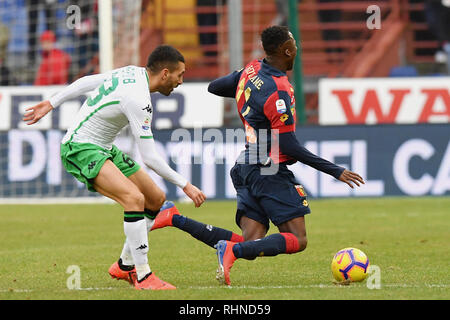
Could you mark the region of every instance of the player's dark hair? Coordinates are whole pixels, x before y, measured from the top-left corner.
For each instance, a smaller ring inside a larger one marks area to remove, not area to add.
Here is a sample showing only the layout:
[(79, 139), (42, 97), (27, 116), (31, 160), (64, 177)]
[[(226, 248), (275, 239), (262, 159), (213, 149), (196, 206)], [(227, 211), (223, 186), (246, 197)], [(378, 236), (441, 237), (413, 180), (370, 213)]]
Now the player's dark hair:
[(272, 26), (263, 30), (261, 37), (262, 45), (264, 50), (267, 55), (271, 55), (276, 53), (279, 47), (290, 38), (289, 29), (285, 26)]
[(178, 50), (173, 47), (169, 45), (160, 45), (151, 53), (148, 59), (146, 67), (153, 73), (157, 73), (163, 69), (163, 68), (167, 68), (172, 71), (176, 67), (179, 62), (186, 62), (183, 56)]

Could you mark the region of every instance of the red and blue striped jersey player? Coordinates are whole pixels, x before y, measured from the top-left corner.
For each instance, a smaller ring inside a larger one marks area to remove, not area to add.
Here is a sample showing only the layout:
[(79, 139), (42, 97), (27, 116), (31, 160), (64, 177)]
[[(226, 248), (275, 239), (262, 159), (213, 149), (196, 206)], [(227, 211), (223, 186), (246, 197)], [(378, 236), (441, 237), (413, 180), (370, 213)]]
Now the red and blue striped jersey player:
[[(226, 230), (201, 223), (180, 215), (156, 218), (153, 229), (172, 225), (191, 234), (195, 238), (217, 249), (218, 264), (217, 280), (230, 286), (230, 269), (238, 258), (253, 259), (260, 256), (275, 256), (279, 254), (289, 254), (303, 251), (307, 245), (305, 217), (310, 211), (304, 190), (287, 166), (299, 161), (330, 175), (352, 187), (359, 186), (365, 182), (358, 174), (336, 165), (315, 155), (300, 145), (296, 137), (295, 105), (294, 90), (288, 79), (286, 72), (292, 70), (297, 50), (296, 42), (288, 28), (281, 26), (273, 26), (264, 30), (261, 35), (262, 44), (266, 55), (264, 59), (251, 61), (246, 67), (211, 82), (208, 88), (209, 92), (217, 95), (236, 99), (239, 114), (245, 128), (246, 138), (246, 145), (230, 172), (237, 195), (236, 223), (242, 229), (242, 236)], [(279, 228), (279, 232), (266, 236), (270, 221)]]

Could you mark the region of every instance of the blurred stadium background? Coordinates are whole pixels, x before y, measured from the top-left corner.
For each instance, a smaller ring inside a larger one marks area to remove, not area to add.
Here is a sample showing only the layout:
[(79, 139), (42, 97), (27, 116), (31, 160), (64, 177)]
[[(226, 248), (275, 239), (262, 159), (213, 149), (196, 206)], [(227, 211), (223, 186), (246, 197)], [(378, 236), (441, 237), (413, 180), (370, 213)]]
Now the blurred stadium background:
[[(63, 86), (83, 76), (130, 64), (145, 65), (148, 54), (160, 43), (172, 44), (186, 57), (185, 83), (170, 96), (154, 95), (154, 133), (161, 153), (171, 165), (203, 189), (210, 199), (233, 199), (235, 195), (228, 173), (243, 145), (241, 138), (227, 139), (227, 130), (241, 127), (233, 101), (219, 99), (206, 91), (208, 81), (244, 66), (250, 59), (264, 57), (259, 38), (262, 30), (272, 24), (287, 24), (299, 40), (301, 51), (296, 70), (289, 75), (296, 89), (299, 140), (311, 151), (360, 173), (367, 181), (366, 187), (354, 191), (302, 164), (293, 165), (293, 170), (312, 197), (446, 196), (450, 195), (450, 1), (430, 0), (338, 1), (325, 0), (278, 1), (274, 0), (84, 0), (1, 0), (0, 5), (0, 202), (30, 202), (104, 201), (100, 196), (89, 192), (63, 170), (59, 156), (59, 143), (73, 115), (83, 102), (83, 97), (66, 103), (37, 125), (28, 128), (20, 121), (25, 108), (51, 96)], [(126, 130), (117, 142), (118, 146), (140, 161), (131, 137)], [(152, 174), (171, 200), (181, 197), (179, 190)], [(191, 141), (179, 141), (173, 133), (184, 127), (193, 135)]]

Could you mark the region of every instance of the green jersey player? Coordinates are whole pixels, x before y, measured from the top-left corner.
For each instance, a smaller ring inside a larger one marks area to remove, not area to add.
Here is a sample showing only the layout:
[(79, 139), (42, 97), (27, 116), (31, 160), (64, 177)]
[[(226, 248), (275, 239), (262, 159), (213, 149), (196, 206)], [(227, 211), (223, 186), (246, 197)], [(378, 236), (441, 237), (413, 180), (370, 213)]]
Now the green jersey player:
[(49, 99), (27, 109), (23, 119), (29, 125), (34, 124), (54, 108), (68, 100), (88, 92), (93, 92), (84, 103), (76, 115), (61, 144), (61, 159), (66, 170), (84, 184), (91, 191), (97, 192), (114, 200), (124, 208), (124, 230), (126, 239), (120, 259), (112, 265), (109, 272), (113, 278), (129, 280), (137, 289), (150, 289), (154, 290), (175, 289), (173, 285), (159, 279), (152, 273), (148, 263), (148, 232), (152, 226), (153, 220), (165, 202), (165, 194), (136, 162), (116, 147), (113, 143), (120, 131), (129, 124), (144, 163), (162, 177), (181, 188), (189, 198), (193, 200), (197, 208), (207, 199), (203, 193), (170, 167), (157, 153), (151, 129), (152, 113), (151, 92), (158, 92), (167, 96), (182, 82), (185, 69), (184, 59), (181, 53), (173, 47), (165, 45), (157, 48), (150, 54), (146, 67), (129, 66), (117, 69), (107, 73), (83, 77), (70, 85)]

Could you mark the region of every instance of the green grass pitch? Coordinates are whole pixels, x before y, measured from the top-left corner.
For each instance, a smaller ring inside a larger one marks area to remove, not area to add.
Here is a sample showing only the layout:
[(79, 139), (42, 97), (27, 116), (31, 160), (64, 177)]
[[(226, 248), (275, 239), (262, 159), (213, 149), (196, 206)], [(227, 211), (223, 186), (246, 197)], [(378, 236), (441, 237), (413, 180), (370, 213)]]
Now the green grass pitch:
[[(308, 248), (302, 253), (259, 258), (253, 261), (237, 260), (231, 272), (232, 288), (222, 286), (214, 279), (217, 263), (215, 251), (178, 229), (166, 228), (149, 233), (150, 248), (149, 262), (152, 269), (159, 277), (177, 286), (176, 291), (137, 291), (125, 282), (111, 279), (106, 270), (118, 258), (123, 246), (123, 216), (121, 208), (115, 205), (0, 205), (0, 300), (17, 299), (107, 299), (226, 300), (359, 299), (450, 299), (450, 197), (433, 197), (429, 198), (395, 198), (310, 200), (312, 214), (306, 216), (308, 235)], [(357, 247), (367, 254), (372, 264), (380, 268), (381, 288), (369, 290), (365, 282), (342, 286), (334, 285), (329, 265), (334, 253), (345, 247)], [(210, 201), (197, 210), (190, 204), (177, 204), (182, 213), (197, 220), (240, 232), (234, 222), (235, 201), (218, 202)], [(67, 289), (74, 275), (67, 272), (70, 265), (79, 268), (80, 290)], [(277, 231), (272, 225), (269, 234)]]

